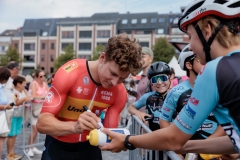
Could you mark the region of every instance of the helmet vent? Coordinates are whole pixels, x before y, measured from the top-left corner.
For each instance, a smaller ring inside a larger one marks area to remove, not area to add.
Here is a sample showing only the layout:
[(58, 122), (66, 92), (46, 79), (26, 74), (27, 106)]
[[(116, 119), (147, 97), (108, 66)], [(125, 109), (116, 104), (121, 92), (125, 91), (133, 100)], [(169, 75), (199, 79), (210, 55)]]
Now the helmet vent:
[(189, 15), (187, 14), (192, 12), (201, 6), (205, 1), (203, 1), (205, 0), (201, 1), (198, 3), (197, 3), (186, 11), (186, 14)]
[(235, 8), (240, 7), (240, 1), (239, 1), (237, 2), (236, 2), (228, 6), (230, 8)]
[(223, 4), (229, 1), (227, 0), (215, 0), (213, 3)]

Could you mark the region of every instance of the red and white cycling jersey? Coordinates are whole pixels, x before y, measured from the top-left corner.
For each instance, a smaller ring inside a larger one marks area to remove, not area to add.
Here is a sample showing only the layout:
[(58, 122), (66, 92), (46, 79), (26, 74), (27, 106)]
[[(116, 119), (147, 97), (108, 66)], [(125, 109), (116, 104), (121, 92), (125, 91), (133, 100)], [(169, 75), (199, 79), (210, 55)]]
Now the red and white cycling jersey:
[[(86, 60), (80, 59), (76, 59), (68, 62), (59, 69), (55, 75), (53, 83), (46, 97), (41, 113), (49, 113), (53, 114), (56, 118), (62, 121), (77, 121), (80, 114), (84, 112), (83, 106), (85, 105), (94, 113), (99, 116), (102, 110), (108, 108), (105, 118), (104, 123), (104, 127), (111, 128), (116, 128), (118, 124), (118, 118), (120, 113), (124, 107), (126, 103), (127, 99), (127, 93), (123, 84), (119, 84), (116, 86), (106, 89), (101, 86), (98, 86), (96, 82), (94, 82), (90, 74), (89, 75), (88, 63)], [(86, 137), (89, 132), (85, 130), (81, 135), (77, 134), (66, 135), (62, 136), (55, 136), (53, 137), (59, 140), (65, 142), (73, 143), (81, 141), (86, 141)], [(96, 94), (94, 98), (94, 96), (96, 90)]]

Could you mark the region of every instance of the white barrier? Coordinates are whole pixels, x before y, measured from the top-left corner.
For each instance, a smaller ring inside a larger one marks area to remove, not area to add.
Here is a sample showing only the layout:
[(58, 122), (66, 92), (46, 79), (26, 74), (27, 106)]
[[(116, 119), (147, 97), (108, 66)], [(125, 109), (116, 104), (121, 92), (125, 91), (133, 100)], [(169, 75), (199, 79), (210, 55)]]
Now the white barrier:
[[(31, 126), (31, 130), (30, 135), (26, 135), (26, 131), (25, 132), (26, 127), (27, 126), (23, 125), (23, 130), (22, 128), (23, 136), (23, 145), (21, 147), (23, 150), (25, 156), (30, 160), (32, 159), (28, 156), (26, 149), (30, 149), (28, 148), (32, 147), (40, 146), (44, 145), (44, 142), (40, 142), (39, 137), (39, 133), (37, 133), (37, 138), (36, 143), (29, 145), (28, 146), (28, 141), (26, 144), (26, 136), (29, 137), (31, 134), (31, 141), (33, 141), (33, 138), (31, 132), (32, 134), (32, 123)], [(25, 108), (24, 106), (23, 122), (26, 122), (25, 121), (25, 114), (28, 108), (29, 109), (30, 107), (30, 121), (32, 121), (33, 117), (33, 111), (32, 102), (34, 102), (34, 103), (39, 105), (35, 106), (37, 105), (34, 106), (41, 108), (43, 103), (43, 100), (41, 99), (40, 99), (37, 98), (33, 99), (31, 103), (24, 104)], [(26, 123), (22, 123), (24, 124)]]
[[(157, 150), (149, 150), (137, 148), (135, 150), (129, 151), (129, 160), (152, 160), (153, 158), (153, 152), (155, 155), (155, 160), (159, 160), (159, 151)], [(149, 133), (152, 132), (137, 116), (133, 115), (132, 114), (131, 120), (132, 118), (132, 124), (130, 127), (130, 132), (131, 134), (140, 135), (145, 133)], [(175, 152), (171, 151), (164, 151), (164, 155), (163, 159), (166, 160), (168, 159), (168, 157), (172, 159), (173, 160), (181, 160), (181, 159)], [(160, 141), (159, 143), (161, 143)], [(143, 152), (144, 150), (144, 154)]]

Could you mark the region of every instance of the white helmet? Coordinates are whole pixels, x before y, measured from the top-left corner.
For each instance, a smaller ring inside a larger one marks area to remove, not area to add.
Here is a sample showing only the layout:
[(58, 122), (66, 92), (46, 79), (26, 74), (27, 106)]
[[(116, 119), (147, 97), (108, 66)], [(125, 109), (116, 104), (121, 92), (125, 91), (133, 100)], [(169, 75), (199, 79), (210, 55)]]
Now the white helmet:
[(179, 64), (181, 69), (186, 71), (185, 64), (186, 61), (185, 60), (190, 57), (194, 57), (194, 52), (189, 50), (189, 45), (190, 47), (189, 43), (188, 45), (184, 47), (184, 48), (181, 52), (178, 59), (178, 64)]
[(214, 15), (221, 18), (226, 19), (240, 18), (240, 1), (238, 0), (195, 0), (186, 7), (180, 18), (178, 24), (181, 31), (186, 32), (186, 29), (187, 25), (197, 21), (207, 15)]

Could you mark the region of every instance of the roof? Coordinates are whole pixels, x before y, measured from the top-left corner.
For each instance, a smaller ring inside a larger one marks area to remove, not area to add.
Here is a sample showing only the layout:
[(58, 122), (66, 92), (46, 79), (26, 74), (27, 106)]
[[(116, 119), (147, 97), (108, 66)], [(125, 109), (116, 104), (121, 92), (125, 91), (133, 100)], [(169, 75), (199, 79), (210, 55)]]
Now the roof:
[(20, 30), (15, 29), (17, 30), (6, 30), (0, 34), (0, 36), (14, 36), (14, 34), (15, 34)]

